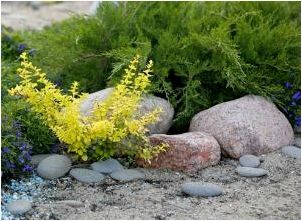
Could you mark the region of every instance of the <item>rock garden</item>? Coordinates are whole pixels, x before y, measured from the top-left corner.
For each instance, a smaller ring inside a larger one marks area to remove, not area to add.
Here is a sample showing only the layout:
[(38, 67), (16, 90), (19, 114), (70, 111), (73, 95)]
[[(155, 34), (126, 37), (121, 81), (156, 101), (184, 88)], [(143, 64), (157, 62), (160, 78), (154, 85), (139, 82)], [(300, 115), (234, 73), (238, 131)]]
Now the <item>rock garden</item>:
[(301, 219), (301, 126), (300, 23), (300, 3), (294, 2), (245, 3), (241, 2), (181, 2), (173, 4), (166, 2), (102, 2), (91, 15), (77, 15), (39, 30), (21, 31), (2, 26), (2, 76), (1, 219), (53, 220), (58, 219), (222, 219)]

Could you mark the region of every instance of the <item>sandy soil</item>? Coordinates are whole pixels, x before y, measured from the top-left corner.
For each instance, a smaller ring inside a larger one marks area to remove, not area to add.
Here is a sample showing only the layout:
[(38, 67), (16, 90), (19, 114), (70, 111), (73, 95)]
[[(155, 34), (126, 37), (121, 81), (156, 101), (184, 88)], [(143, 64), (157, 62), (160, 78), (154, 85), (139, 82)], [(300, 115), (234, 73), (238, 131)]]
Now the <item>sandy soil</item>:
[[(219, 219), (291, 219), (301, 220), (301, 169), (301, 161), (285, 156), (279, 151), (262, 156), (262, 162), (260, 167), (268, 170), (270, 174), (261, 178), (244, 178), (236, 174), (235, 169), (238, 164), (237, 160), (223, 158), (219, 165), (204, 169), (194, 174), (188, 174), (164, 170), (140, 169), (146, 173), (146, 179), (122, 184), (108, 178), (104, 184), (93, 185), (79, 183), (71, 178), (63, 185), (65, 178), (57, 180), (56, 184), (45, 189), (46, 198), (42, 199), (38, 197), (34, 202), (33, 210), (23, 218), (30, 219)], [(185, 181), (202, 181), (214, 183), (222, 187), (224, 191), (223, 195), (211, 198), (189, 197), (182, 194), (180, 187)], [(75, 208), (57, 203), (61, 200), (75, 200), (83, 202), (84, 207)]]

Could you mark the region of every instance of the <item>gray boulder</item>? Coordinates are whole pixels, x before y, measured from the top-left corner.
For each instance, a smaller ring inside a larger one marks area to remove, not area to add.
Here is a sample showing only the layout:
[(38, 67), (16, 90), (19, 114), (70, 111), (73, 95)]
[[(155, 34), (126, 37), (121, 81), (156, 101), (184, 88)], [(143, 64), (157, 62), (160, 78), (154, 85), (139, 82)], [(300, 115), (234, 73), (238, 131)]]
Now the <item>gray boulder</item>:
[[(150, 129), (150, 134), (157, 134), (166, 133), (172, 125), (172, 121), (174, 114), (174, 109), (170, 103), (166, 100), (161, 98), (150, 95), (145, 95), (139, 105), (138, 112), (140, 116), (144, 115), (152, 111), (156, 108), (161, 108), (162, 111), (157, 122), (148, 126), (149, 131)], [(114, 88), (108, 88), (88, 95), (86, 99), (82, 101), (80, 108), (81, 113), (85, 116), (88, 116), (92, 111), (95, 102), (101, 103), (103, 101), (113, 92)]]
[(215, 137), (220, 145), (224, 155), (236, 158), (240, 158), (240, 156), (247, 154), (259, 155), (276, 150), (284, 146), (292, 144), (294, 140), (294, 133), (290, 124), (286, 118), (277, 108), (272, 102), (260, 96), (249, 95), (232, 101), (222, 103), (196, 114), (193, 118), (190, 125), (190, 131), (200, 131), (208, 133)]
[(104, 181), (105, 180), (105, 176), (104, 175), (93, 170), (80, 168), (75, 168), (70, 171), (70, 175), (76, 179), (77, 180), (81, 182), (88, 183), (100, 183)]
[(41, 161), (38, 165), (37, 172), (40, 177), (47, 179), (53, 179), (58, 178), (63, 176), (70, 170), (71, 166), (71, 161), (67, 156), (63, 155), (54, 154), (54, 155), (48, 157)]

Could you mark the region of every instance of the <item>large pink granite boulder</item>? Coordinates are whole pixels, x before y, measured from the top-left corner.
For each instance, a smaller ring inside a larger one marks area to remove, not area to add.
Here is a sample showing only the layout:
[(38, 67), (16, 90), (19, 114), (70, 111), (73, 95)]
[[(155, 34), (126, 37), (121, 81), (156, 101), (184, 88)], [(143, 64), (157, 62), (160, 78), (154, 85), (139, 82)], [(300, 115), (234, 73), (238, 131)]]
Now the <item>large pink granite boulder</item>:
[(156, 145), (162, 143), (166, 143), (169, 147), (166, 152), (162, 152), (151, 160), (151, 164), (141, 159), (137, 159), (137, 164), (140, 166), (152, 168), (165, 168), (174, 170), (179, 171), (194, 172), (200, 169), (213, 165), (215, 165), (219, 162), (221, 153), (220, 151), (220, 147), (218, 143), (213, 136), (202, 132), (191, 132), (177, 135), (173, 135), (155, 134), (149, 137), (151, 144)]
[(223, 154), (234, 158), (238, 158), (243, 155), (248, 154), (258, 155), (279, 149), (280, 147), (292, 144), (294, 140), (294, 132), (288, 120), (277, 108), (272, 102), (260, 96), (249, 95), (235, 100), (219, 104), (209, 109), (202, 111), (194, 116), (191, 122), (189, 131), (201, 131), (206, 132), (214, 136), (220, 144)]

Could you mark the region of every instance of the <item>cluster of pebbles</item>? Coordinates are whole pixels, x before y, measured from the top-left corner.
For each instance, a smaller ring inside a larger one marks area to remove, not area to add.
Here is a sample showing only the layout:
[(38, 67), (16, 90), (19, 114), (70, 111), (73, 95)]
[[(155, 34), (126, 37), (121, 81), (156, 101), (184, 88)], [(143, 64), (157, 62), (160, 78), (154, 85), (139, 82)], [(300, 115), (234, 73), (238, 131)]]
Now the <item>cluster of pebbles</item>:
[[(103, 184), (109, 179), (122, 184), (128, 182), (141, 179), (145, 180), (145, 175), (139, 168), (133, 169), (127, 169), (116, 160), (111, 158), (104, 161), (99, 161), (83, 167), (79, 165), (72, 166), (72, 162), (69, 157), (63, 155), (53, 154), (51, 155), (39, 155), (33, 156), (32, 163), (37, 166), (36, 171), (38, 175), (34, 175), (25, 181), (18, 181), (12, 180), (10, 184), (2, 187), (2, 219), (15, 219), (29, 211), (33, 211), (32, 206), (32, 202), (39, 198), (43, 200), (40, 196), (46, 192), (45, 188), (54, 188), (57, 178), (66, 179), (67, 184), (72, 178), (82, 183), (93, 184)], [(239, 160), (239, 166), (235, 170), (238, 175), (246, 178), (263, 177), (270, 175), (267, 170), (260, 168), (263, 161), (261, 157), (250, 155), (244, 155)], [(212, 183), (198, 182), (184, 182), (181, 186), (181, 190), (186, 196), (201, 197), (214, 197), (224, 194), (222, 187)], [(281, 149), (281, 154), (293, 158), (300, 159), (301, 155), (301, 149), (295, 146), (286, 146)], [(62, 203), (76, 208), (84, 206), (82, 202), (71, 200), (62, 200), (55, 203)]]

